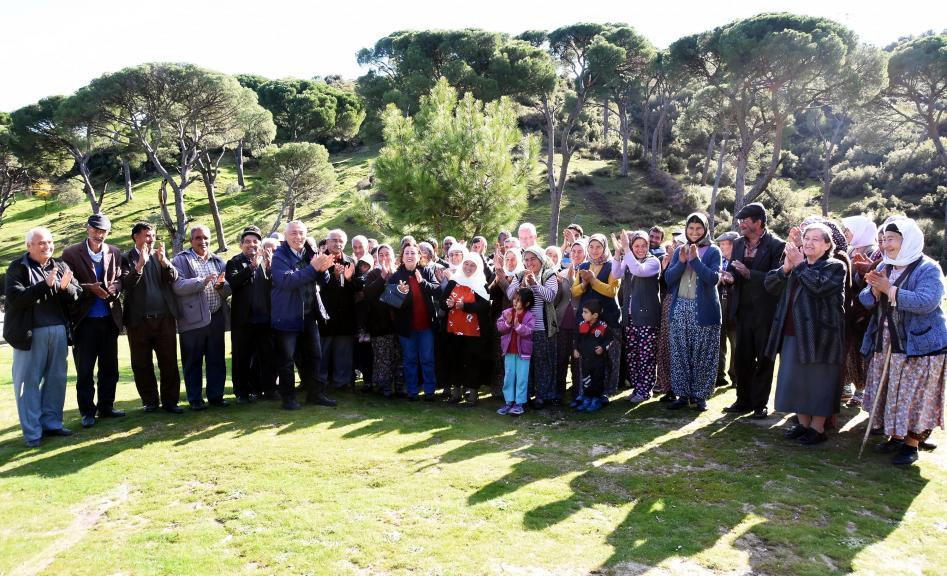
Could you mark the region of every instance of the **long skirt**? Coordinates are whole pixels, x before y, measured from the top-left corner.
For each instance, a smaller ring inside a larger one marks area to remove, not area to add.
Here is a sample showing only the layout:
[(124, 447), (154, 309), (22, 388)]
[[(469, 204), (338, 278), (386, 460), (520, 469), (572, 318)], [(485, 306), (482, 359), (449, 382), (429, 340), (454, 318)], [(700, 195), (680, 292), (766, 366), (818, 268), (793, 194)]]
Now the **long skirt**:
[(373, 379), (372, 384), (375, 389), (387, 394), (404, 393), (404, 379), (402, 367), (402, 353), (397, 334), (389, 334), (381, 336), (372, 336), (371, 341), (373, 360)]
[(796, 336), (784, 336), (780, 354), (779, 367), (774, 407), (777, 412), (793, 413), (830, 418), (837, 411), (839, 394), (840, 365), (830, 363), (802, 363), (798, 361), (798, 353)]
[[(902, 353), (892, 353), (889, 364), (886, 394), (881, 397), (877, 411), (870, 425), (874, 427), (883, 426), (886, 434), (900, 438), (922, 435), (936, 427), (944, 428), (945, 376), (946, 355), (910, 357)], [(884, 351), (889, 345), (889, 330), (884, 325), (878, 329), (883, 331), (882, 351), (873, 354), (870, 361), (863, 405), (864, 410), (870, 411), (880, 383), (884, 364)]]
[(581, 380), (579, 376), (579, 370), (578, 363), (574, 361), (573, 356), (575, 331), (571, 329), (567, 330), (560, 330), (556, 336), (557, 344), (556, 378), (557, 386), (557, 393), (560, 398), (566, 398), (567, 382), (567, 378), (571, 371), (572, 395), (573, 399), (581, 393)]
[(671, 384), (675, 396), (706, 400), (713, 392), (717, 370), (720, 340), (719, 336), (720, 324), (705, 326), (698, 325), (696, 300), (688, 299), (678, 299), (673, 316), (670, 321), (671, 341)]
[(657, 376), (655, 392), (661, 394), (671, 391), (671, 364), (670, 341), (670, 309), (673, 297), (669, 295), (662, 300), (662, 311), (661, 324), (657, 340), (656, 352)]
[(607, 359), (607, 365), (604, 386), (604, 396), (612, 396), (618, 393), (620, 384), (622, 359), (622, 351), (620, 327), (616, 327), (613, 332), (614, 337), (611, 343), (606, 349)]
[(557, 399), (556, 378), (556, 337), (550, 338), (544, 329), (534, 331), (532, 340), (533, 344), (530, 362), (530, 372), (533, 395), (538, 399), (544, 401), (549, 401)]
[(625, 356), (628, 378), (633, 390), (633, 395), (645, 398), (649, 398), (655, 385), (656, 373), (656, 349), (659, 332), (659, 328), (655, 326), (642, 326), (629, 324), (624, 327)]

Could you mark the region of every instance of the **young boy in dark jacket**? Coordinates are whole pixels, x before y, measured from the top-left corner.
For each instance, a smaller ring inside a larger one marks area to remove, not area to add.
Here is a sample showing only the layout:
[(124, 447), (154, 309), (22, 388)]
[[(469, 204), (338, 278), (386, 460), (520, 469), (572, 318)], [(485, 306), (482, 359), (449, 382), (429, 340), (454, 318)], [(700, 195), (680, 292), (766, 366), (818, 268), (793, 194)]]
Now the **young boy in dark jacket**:
[(583, 384), (583, 395), (576, 400), (581, 400), (576, 406), (576, 411), (587, 412), (593, 412), (598, 410), (607, 403), (603, 397), (608, 361), (605, 351), (613, 337), (612, 332), (606, 324), (599, 320), (602, 309), (601, 303), (596, 300), (590, 300), (582, 305), (582, 321), (577, 330), (574, 357), (581, 360)]

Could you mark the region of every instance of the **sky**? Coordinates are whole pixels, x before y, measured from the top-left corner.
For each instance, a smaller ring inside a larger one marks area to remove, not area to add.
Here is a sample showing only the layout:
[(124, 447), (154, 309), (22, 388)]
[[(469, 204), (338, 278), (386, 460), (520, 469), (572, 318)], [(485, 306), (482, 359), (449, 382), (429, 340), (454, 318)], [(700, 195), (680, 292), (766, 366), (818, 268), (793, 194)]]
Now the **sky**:
[(420, 0), (292, 2), (282, 0), (209, 2), (197, 0), (94, 0), (83, 2), (56, 0), (0, 0), (0, 111), (11, 111), (50, 95), (70, 94), (100, 75), (145, 62), (166, 61), (188, 62), (226, 73), (254, 73), (270, 78), (323, 76), (335, 73), (353, 79), (365, 72), (356, 62), (356, 51), (397, 30), (477, 28), (513, 34), (536, 29), (552, 29), (579, 21), (629, 23), (660, 48), (679, 38), (762, 12), (785, 11), (831, 18), (851, 28), (864, 42), (882, 47), (903, 36), (947, 29), (947, 1), (925, 0), (896, 3), (873, 0), (754, 0), (704, 1), (678, 0), (650, 1), (477, 0), (469, 3)]

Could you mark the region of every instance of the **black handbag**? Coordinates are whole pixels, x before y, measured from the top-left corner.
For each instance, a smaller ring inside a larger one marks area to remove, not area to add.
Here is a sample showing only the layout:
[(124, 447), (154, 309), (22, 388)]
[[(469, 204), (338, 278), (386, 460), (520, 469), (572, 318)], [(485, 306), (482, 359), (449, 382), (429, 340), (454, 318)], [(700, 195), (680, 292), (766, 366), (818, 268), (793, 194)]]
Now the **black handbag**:
[(398, 290), (398, 285), (394, 284), (387, 284), (379, 299), (383, 303), (397, 310), (403, 309), (407, 302), (407, 295)]

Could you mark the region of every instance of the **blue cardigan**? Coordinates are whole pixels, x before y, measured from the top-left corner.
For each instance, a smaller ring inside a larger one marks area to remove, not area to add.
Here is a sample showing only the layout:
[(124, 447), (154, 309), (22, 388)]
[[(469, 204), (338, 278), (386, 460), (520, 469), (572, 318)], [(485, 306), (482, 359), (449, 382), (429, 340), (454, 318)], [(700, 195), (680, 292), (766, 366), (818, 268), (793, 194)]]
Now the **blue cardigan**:
[[(897, 304), (903, 323), (903, 332), (906, 337), (906, 356), (922, 356), (937, 352), (947, 347), (947, 322), (941, 305), (944, 294), (943, 274), (938, 263), (924, 255), (923, 260), (900, 286), (896, 295)], [(874, 352), (875, 341), (879, 320), (876, 312), (871, 319), (860, 350), (862, 354), (867, 356)], [(871, 291), (871, 286), (866, 286), (859, 295), (859, 299), (865, 308), (871, 310), (877, 307), (878, 303)], [(881, 270), (885, 265), (881, 263), (876, 270)]]
[(686, 245), (675, 250), (671, 262), (665, 273), (666, 284), (671, 288), (673, 296), (670, 313), (672, 317), (678, 301), (677, 295), (680, 281), (688, 264), (693, 267), (698, 279), (696, 292), (697, 320), (698, 324), (702, 326), (721, 325), (721, 310), (718, 292), (716, 288), (720, 278), (720, 268), (721, 254), (718, 248), (714, 246), (707, 247), (702, 257), (683, 264), (679, 259), (680, 250), (685, 249)]

